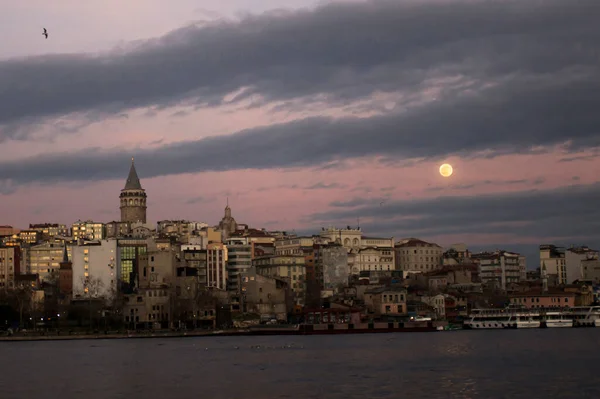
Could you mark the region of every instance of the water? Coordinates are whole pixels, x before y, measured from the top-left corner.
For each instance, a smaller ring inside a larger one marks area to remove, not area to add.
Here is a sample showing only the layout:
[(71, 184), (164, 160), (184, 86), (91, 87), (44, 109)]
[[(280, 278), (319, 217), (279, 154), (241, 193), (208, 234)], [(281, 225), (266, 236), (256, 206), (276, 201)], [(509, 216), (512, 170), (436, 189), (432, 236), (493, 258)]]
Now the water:
[(600, 343), (600, 329), (537, 329), (527, 330), (471, 331), (336, 336), (242, 337), (32, 342), (0, 342), (0, 390), (2, 399), (45, 398), (78, 398), (95, 399), (140, 398), (147, 399), (208, 398), (212, 399), (279, 398), (517, 398), (600, 398), (600, 390), (597, 366)]

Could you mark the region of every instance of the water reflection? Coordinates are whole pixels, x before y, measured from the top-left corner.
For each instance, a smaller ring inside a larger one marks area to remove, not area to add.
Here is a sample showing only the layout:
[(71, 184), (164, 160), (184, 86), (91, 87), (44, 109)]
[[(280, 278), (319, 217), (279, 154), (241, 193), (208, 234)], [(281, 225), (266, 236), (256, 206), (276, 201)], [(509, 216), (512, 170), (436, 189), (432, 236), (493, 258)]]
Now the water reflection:
[(600, 332), (596, 329), (559, 329), (534, 331), (482, 331), (384, 335), (283, 337), (205, 338), (12, 343), (1, 343), (0, 350), (4, 365), (0, 378), (3, 399), (36, 397), (51, 398), (195, 398), (199, 396), (211, 398), (383, 398), (477, 398), (600, 397), (594, 367)]

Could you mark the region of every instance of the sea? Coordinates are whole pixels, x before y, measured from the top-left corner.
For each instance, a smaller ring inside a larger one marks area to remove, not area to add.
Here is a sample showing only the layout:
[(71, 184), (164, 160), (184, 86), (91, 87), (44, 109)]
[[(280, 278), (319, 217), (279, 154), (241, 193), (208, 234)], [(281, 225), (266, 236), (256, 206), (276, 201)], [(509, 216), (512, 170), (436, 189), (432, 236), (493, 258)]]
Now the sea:
[(21, 342), (0, 342), (0, 399), (44, 398), (127, 399), (154, 399), (201, 398), (205, 399), (352, 398), (600, 398), (600, 328), (572, 329), (491, 330), (322, 336), (215, 337)]

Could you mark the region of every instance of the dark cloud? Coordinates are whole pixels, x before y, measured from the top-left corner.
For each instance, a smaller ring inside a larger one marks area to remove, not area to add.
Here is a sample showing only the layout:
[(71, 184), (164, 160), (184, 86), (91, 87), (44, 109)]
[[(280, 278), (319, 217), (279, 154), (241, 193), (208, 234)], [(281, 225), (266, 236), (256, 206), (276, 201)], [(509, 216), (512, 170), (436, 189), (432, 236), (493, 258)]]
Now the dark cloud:
[(320, 190), (327, 189), (335, 189), (344, 188), (347, 186), (337, 183), (330, 183), (318, 182), (318, 183), (305, 187), (305, 189), (310, 190), (317, 190), (322, 189)]
[(581, 155), (577, 156), (573, 156), (565, 157), (560, 159), (559, 162), (563, 162), (586, 161), (591, 161), (595, 159), (597, 159), (600, 154), (598, 154), (598, 151), (595, 151), (591, 154)]
[[(539, 114), (549, 109), (528, 104), (548, 91), (539, 90), (524, 98), (514, 95), (515, 107), (522, 105), (534, 112), (526, 123), (511, 117), (503, 124), (519, 130), (534, 127), (545, 118), (559, 123), (557, 130), (572, 120), (569, 111), (561, 108), (583, 107), (582, 116), (589, 110), (593, 88), (585, 89), (587, 79), (598, 81), (597, 68), (599, 57), (596, 40), (600, 35), (600, 11), (596, 0), (549, 0), (534, 2), (510, 0), (500, 2), (478, 1), (457, 1), (431, 4), (388, 0), (356, 3), (328, 4), (311, 11), (279, 12), (247, 17), (239, 21), (220, 21), (208, 24), (187, 26), (157, 39), (136, 42), (104, 54), (57, 54), (0, 61), (0, 124), (5, 125), (0, 134), (0, 140), (19, 133), (13, 128), (41, 118), (93, 110), (116, 113), (139, 107), (153, 107), (157, 110), (174, 105), (209, 106), (235, 102), (257, 96), (265, 102), (303, 99), (312, 104), (311, 96), (320, 94), (329, 102), (348, 103), (376, 92), (417, 91), (428, 85), (426, 80), (444, 77), (456, 78), (451, 93), (441, 93), (440, 98), (466, 88), (472, 91), (488, 83), (499, 84), (517, 77), (521, 85), (525, 76), (547, 76), (546, 82), (577, 78), (575, 92), (563, 93), (561, 84), (555, 87), (560, 98), (553, 101), (554, 112)], [(434, 125), (443, 130), (446, 116), (433, 113), (429, 128)], [(457, 119), (486, 109), (486, 102), (465, 114), (452, 114)], [(485, 130), (494, 125), (473, 123), (468, 127), (480, 129), (476, 133), (486, 135)], [(589, 128), (589, 118), (583, 118), (577, 125)], [(452, 133), (473, 136), (474, 131)], [(227, 95), (239, 91), (236, 97)]]
[[(565, 81), (558, 81), (552, 77), (517, 80), (487, 89), (476, 94), (463, 96), (416, 109), (410, 112), (363, 118), (348, 117), (335, 119), (320, 117), (249, 129), (231, 135), (210, 137), (202, 140), (176, 143), (151, 148), (134, 150), (142, 178), (183, 173), (240, 169), (261, 169), (287, 167), (310, 167), (344, 158), (385, 155), (401, 158), (424, 158), (435, 159), (452, 155), (471, 157), (482, 151), (486, 156), (513, 153), (527, 153), (532, 150), (540, 151), (540, 147), (569, 142), (570, 149), (600, 145), (600, 116), (596, 108), (600, 100), (600, 75), (594, 80), (586, 76)], [(132, 150), (114, 149), (87, 149), (69, 154), (50, 154), (14, 162), (0, 162), (0, 179), (11, 178), (17, 183), (36, 181), (93, 180), (123, 177), (123, 165), (132, 154)]]
[(489, 195), (467, 196), (447, 196), (429, 199), (398, 201), (387, 201), (384, 206), (380, 206), (379, 201), (357, 198), (344, 204), (336, 202), (329, 205), (339, 208), (344, 207), (349, 209), (340, 209), (312, 215), (307, 222), (324, 226), (329, 224), (344, 225), (360, 216), (365, 231), (398, 237), (416, 236), (421, 237), (465, 234), (482, 235), (507, 235), (519, 238), (547, 239), (557, 241), (576, 241), (580, 243), (589, 240), (600, 241), (600, 183), (592, 185), (577, 185), (551, 190), (533, 190)]
[(14, 124), (25, 119), (92, 109), (93, 116), (140, 106), (153, 106), (155, 110), (192, 99), (208, 104), (222, 104), (224, 94), (251, 85), (239, 98), (258, 92), (270, 101), (324, 93), (341, 101), (361, 98), (377, 90), (392, 91), (423, 87), (423, 70), (431, 70), (434, 76), (464, 76), (459, 80), (479, 83), (440, 95), (439, 101), (368, 118), (312, 118), (241, 131), (234, 134), (141, 149), (89, 148), (73, 153), (48, 154), (18, 161), (0, 162), (0, 179), (11, 179), (16, 185), (38, 181), (49, 182), (122, 178), (129, 157), (135, 154), (141, 178), (193, 172), (298, 167), (343, 168), (345, 159), (372, 156), (391, 162), (435, 159), (451, 155), (492, 157), (500, 154), (541, 152), (556, 144), (570, 151), (600, 145), (600, 66), (595, 38), (600, 37), (600, 9), (595, 0), (549, 0), (533, 4), (510, 0), (502, 2), (457, 1), (451, 4), (418, 5), (392, 1), (327, 5), (313, 12), (303, 11), (247, 18), (240, 22), (223, 22), (202, 28), (188, 27), (130, 49), (100, 56), (58, 55), (0, 61), (0, 123)]
[(425, 191), (432, 192), (438, 192), (446, 190), (470, 190), (475, 188), (484, 187), (493, 187), (497, 188), (505, 186), (524, 185), (531, 185), (535, 186), (543, 183), (547, 180), (543, 177), (539, 177), (531, 180), (525, 179), (503, 180), (497, 181), (491, 180), (475, 181), (471, 183), (461, 184), (454, 184), (446, 186), (434, 186), (426, 188)]

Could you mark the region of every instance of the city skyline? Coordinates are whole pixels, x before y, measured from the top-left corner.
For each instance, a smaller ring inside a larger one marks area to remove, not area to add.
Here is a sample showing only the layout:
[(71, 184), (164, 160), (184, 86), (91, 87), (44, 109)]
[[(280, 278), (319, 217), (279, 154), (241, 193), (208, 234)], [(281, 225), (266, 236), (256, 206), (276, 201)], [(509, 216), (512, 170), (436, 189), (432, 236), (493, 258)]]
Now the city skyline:
[[(179, 1), (173, 12), (153, 26), (164, 10), (154, 3), (129, 26), (134, 7), (120, 13), (93, 15), (101, 2), (90, 1), (89, 8), (68, 9), (65, 2), (57, 2), (60, 16), (41, 16), (51, 4), (39, 5), (33, 26), (3, 24), (3, 36), (17, 39), (0, 44), (0, 194), (4, 210), (0, 223), (22, 228), (31, 223), (56, 222), (69, 224), (86, 219), (108, 222), (119, 218), (118, 200), (132, 155), (148, 197), (148, 220), (185, 219), (217, 223), (228, 198), (237, 222), (274, 230), (318, 231), (321, 227), (355, 225), (358, 217), (364, 231), (377, 236), (418, 237), (444, 245), (462, 241), (471, 246), (504, 246), (508, 250), (545, 243), (597, 245), (600, 190), (595, 172), (600, 166), (597, 149), (600, 118), (593, 107), (599, 103), (600, 55), (593, 42), (599, 12), (592, 1), (580, 0), (568, 7), (562, 1), (522, 2), (411, 1), (331, 3), (315, 9), (315, 3), (296, 1), (262, 3), (254, 9), (240, 0), (215, 8), (199, 10), (201, 2)], [(446, 161), (454, 167), (454, 175), (444, 180), (436, 170)], [(52, 32), (47, 41), (35, 30), (38, 23)], [(92, 24), (82, 38), (74, 34), (83, 22)], [(293, 10), (258, 15), (279, 5)], [(257, 15), (243, 18), (235, 14), (240, 8)], [(191, 19), (213, 20), (202, 25), (189, 25)], [(23, 12), (16, 2), (9, 2), (9, 11)], [(104, 37), (111, 20), (118, 28)], [(548, 30), (549, 26), (560, 33), (560, 41)], [(103, 1), (110, 8), (119, 4)]]

